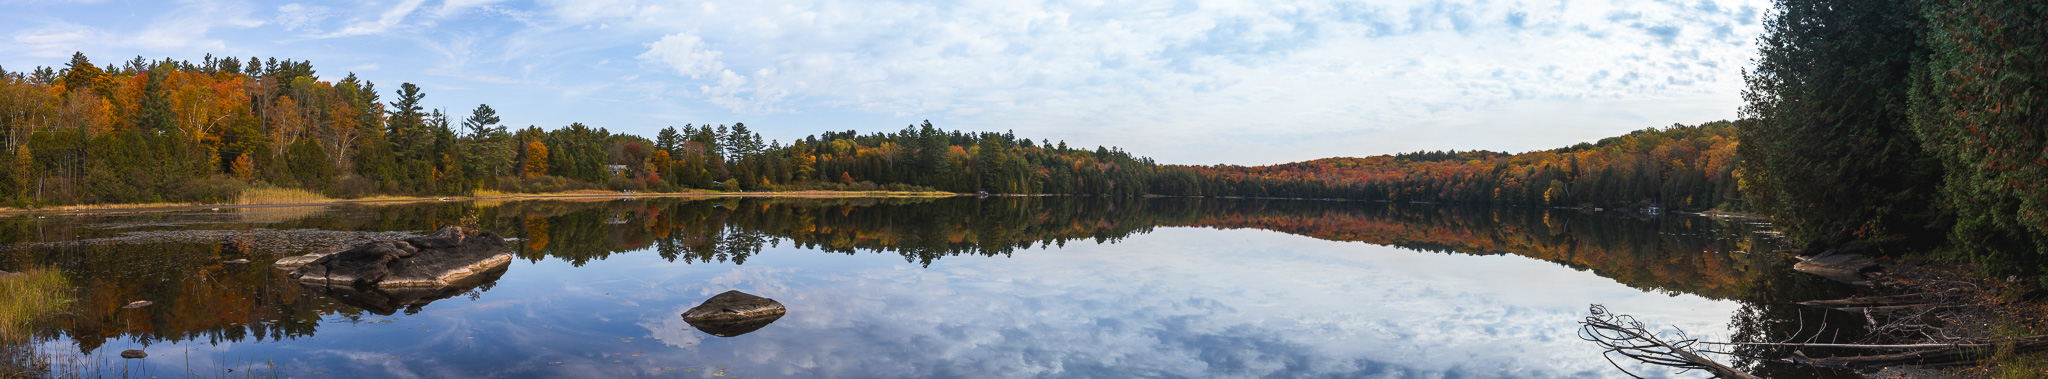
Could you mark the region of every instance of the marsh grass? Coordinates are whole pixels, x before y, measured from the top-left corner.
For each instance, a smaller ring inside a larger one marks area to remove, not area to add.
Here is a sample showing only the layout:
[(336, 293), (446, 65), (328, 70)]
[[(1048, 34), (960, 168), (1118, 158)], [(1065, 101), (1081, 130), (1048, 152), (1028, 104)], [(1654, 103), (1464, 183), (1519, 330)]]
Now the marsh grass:
[(299, 189), (269, 187), (271, 188), (252, 188), (244, 190), (236, 200), (236, 204), (245, 205), (284, 204), (300, 204), (332, 202), (333, 200), (317, 193)]
[(18, 273), (0, 274), (0, 339), (24, 338), (32, 328), (32, 323), (58, 311), (71, 300), (68, 280), (55, 270), (35, 268)]
[(32, 345), (35, 323), (57, 313), (73, 300), (68, 280), (55, 270), (32, 268), (19, 273), (0, 274), (0, 377), (32, 377), (46, 372), (49, 366), (47, 357), (37, 353)]

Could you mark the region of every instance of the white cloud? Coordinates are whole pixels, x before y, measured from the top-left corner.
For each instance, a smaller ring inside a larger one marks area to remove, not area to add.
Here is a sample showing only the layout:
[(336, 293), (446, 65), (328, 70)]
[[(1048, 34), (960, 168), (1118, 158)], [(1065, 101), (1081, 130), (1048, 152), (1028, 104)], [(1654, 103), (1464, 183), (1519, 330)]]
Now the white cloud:
[(320, 6), (309, 6), (297, 3), (292, 3), (277, 7), (278, 14), (275, 22), (287, 31), (292, 31), (304, 28), (310, 30), (314, 30), (318, 23), (329, 17), (336, 11), (332, 8)]
[(69, 58), (73, 53), (81, 50), (103, 38), (98, 30), (77, 24), (59, 23), (36, 29), (17, 32), (11, 38), (15, 45), (31, 57), (48, 58)]
[(131, 37), (130, 43), (139, 47), (159, 51), (171, 51), (194, 48), (207, 51), (228, 51), (226, 42), (208, 34), (218, 27), (247, 28), (259, 26), (266, 22), (248, 17), (252, 10), (243, 4), (217, 1), (184, 1), (182, 6), (162, 16)]
[[(399, 25), (406, 17), (418, 9), (425, 0), (400, 0), (397, 4), (391, 5), (373, 20), (363, 20), (334, 33), (322, 36), (331, 38), (336, 37), (367, 35), (384, 33)], [(372, 3), (366, 6), (381, 8), (379, 4)]]
[(27, 56), (41, 58), (68, 58), (72, 53), (82, 51), (115, 51), (117, 56), (148, 55), (196, 50), (215, 52), (228, 51), (227, 42), (211, 34), (221, 28), (243, 29), (259, 26), (266, 22), (247, 17), (252, 10), (234, 3), (211, 1), (182, 1), (171, 8), (150, 12), (148, 19), (121, 28), (75, 23), (69, 20), (47, 20), (35, 28), (14, 31), (11, 40)]
[(638, 58), (654, 61), (666, 65), (680, 74), (694, 79), (722, 71), (729, 72), (724, 70), (724, 64), (717, 59), (721, 52), (708, 49), (702, 39), (697, 36), (684, 33), (679, 33), (666, 36), (659, 40), (648, 45), (648, 51)]
[(455, 16), (472, 9), (478, 9), (490, 5), (502, 2), (504, 0), (445, 0), (442, 5), (434, 11), (434, 17), (439, 18), (447, 18)]

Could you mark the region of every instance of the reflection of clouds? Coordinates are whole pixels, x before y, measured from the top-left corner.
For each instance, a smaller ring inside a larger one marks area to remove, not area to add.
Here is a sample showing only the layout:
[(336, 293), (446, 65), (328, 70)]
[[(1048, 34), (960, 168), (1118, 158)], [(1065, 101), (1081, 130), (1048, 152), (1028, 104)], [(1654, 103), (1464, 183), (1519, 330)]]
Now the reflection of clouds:
[(699, 344), (707, 335), (696, 331), (679, 316), (689, 309), (689, 304), (674, 309), (667, 313), (677, 315), (673, 317), (660, 317), (661, 313), (656, 313), (653, 318), (639, 322), (638, 325), (648, 330), (651, 337), (660, 342), (671, 347), (686, 348)]
[[(1277, 376), (1502, 377), (1614, 376), (1594, 346), (1572, 337), (1586, 305), (1595, 301), (1628, 309), (1653, 322), (1670, 321), (1694, 331), (1722, 331), (1720, 321), (1734, 305), (1713, 303), (1696, 297), (1646, 294), (1589, 274), (1519, 257), (1480, 257), (1414, 253), (1362, 244), (1319, 241), (1267, 232), (1167, 229), (1112, 245), (1070, 245), (1067, 249), (1023, 252), (1007, 258), (952, 258), (926, 269), (900, 265), (818, 274), (808, 278), (772, 279), (767, 268), (782, 262), (762, 258), (679, 292), (709, 294), (726, 289), (758, 287), (758, 294), (783, 301), (791, 313), (762, 331), (729, 339), (705, 339), (668, 313), (640, 323), (658, 339), (750, 365), (754, 370), (792, 376), (1089, 377), (1151, 376), (1248, 377)], [(1703, 316), (1677, 317), (1701, 309), (1714, 309)]]

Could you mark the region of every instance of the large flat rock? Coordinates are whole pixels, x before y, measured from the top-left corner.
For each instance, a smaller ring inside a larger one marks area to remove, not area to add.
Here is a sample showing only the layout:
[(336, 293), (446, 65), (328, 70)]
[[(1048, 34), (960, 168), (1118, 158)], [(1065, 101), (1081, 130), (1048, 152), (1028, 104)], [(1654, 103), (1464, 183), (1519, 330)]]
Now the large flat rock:
[(504, 275), (513, 257), (512, 250), (500, 236), (487, 231), (451, 226), (425, 236), (393, 241), (374, 241), (339, 253), (290, 257), (277, 260), (276, 267), (291, 270), (288, 275), (313, 290), (375, 313), (389, 315), (402, 308), (416, 309), (429, 302), (461, 294)]

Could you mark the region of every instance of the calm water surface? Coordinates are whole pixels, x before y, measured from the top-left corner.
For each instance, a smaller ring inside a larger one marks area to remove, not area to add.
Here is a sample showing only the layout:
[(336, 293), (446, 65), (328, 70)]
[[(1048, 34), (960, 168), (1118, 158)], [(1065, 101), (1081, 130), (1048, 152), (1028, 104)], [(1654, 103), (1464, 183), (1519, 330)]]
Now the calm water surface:
[[(1624, 377), (1575, 332), (1591, 303), (1716, 341), (1782, 339), (1799, 319), (1779, 304), (1841, 291), (1825, 283), (1788, 274), (1774, 244), (1754, 222), (1693, 216), (1343, 202), (1092, 198), (954, 198), (931, 200), (664, 199), (620, 201), (473, 203), (255, 209), (125, 215), (5, 219), (0, 268), (54, 267), (73, 279), (82, 298), (76, 309), (40, 329), (31, 348), (58, 361), (52, 371), (180, 377), (279, 373), (301, 377)], [(472, 225), (510, 237), (519, 257), (499, 278), (441, 299), (400, 304), (347, 303), (303, 287), (268, 265), (278, 257), (346, 248), (363, 240), (424, 233), (445, 225)], [(733, 337), (715, 337), (692, 328), (678, 315), (706, 298), (731, 289), (779, 300), (789, 313), (761, 330)], [(1826, 375), (1722, 356), (1762, 372), (1798, 376)], [(1625, 364), (1642, 376), (1704, 376)], [(146, 349), (147, 359), (118, 359), (126, 349)], [(135, 310), (120, 307), (137, 299), (155, 303)]]

